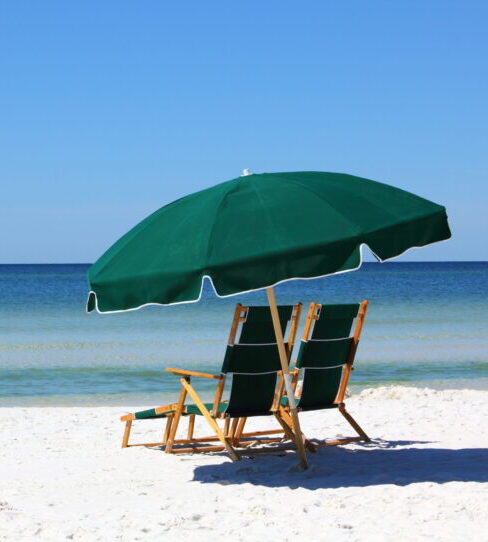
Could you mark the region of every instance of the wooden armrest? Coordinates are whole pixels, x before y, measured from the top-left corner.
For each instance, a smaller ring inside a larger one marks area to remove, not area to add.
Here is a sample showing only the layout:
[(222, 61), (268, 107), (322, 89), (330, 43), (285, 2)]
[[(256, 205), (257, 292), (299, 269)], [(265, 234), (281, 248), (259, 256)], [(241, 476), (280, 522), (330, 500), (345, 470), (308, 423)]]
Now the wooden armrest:
[(222, 375), (214, 375), (206, 373), (199, 372), (179, 369), (171, 368), (166, 368), (165, 370), (177, 375), (188, 376), (192, 376), (213, 379), (220, 379)]

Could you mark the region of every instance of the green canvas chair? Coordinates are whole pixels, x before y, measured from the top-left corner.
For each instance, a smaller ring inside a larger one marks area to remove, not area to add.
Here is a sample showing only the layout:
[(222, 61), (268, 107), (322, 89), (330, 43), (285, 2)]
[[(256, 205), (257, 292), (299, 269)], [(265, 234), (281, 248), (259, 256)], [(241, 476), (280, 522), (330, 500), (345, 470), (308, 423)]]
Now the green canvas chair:
[[(335, 445), (355, 441), (369, 441), (369, 437), (346, 410), (344, 401), (346, 389), (353, 365), (368, 305), (367, 300), (360, 303), (353, 304), (321, 305), (317, 303), (311, 303), (308, 311), (299, 352), (293, 373), (295, 389), (301, 388), (297, 384), (299, 376), (302, 373), (301, 390), (297, 395), (297, 408), (299, 412), (327, 409), (338, 409), (359, 436), (320, 441), (318, 445)], [(291, 419), (288, 414), (287, 397), (281, 397), (281, 415), (291, 426)], [(356, 320), (353, 336), (350, 336), (354, 320)], [(308, 448), (314, 445), (307, 441)]]
[[(282, 384), (281, 366), (270, 309), (266, 306), (245, 307), (238, 304), (235, 310), (224, 361), (219, 375), (171, 368), (165, 369), (180, 377), (181, 388), (178, 401), (171, 404), (122, 416), (121, 420), (126, 422), (122, 447), (138, 445), (153, 446), (164, 446), (167, 453), (180, 453), (214, 451), (226, 449), (233, 461), (239, 458), (233, 447), (243, 447), (256, 440), (266, 437), (266, 442), (280, 440), (269, 435), (285, 434), (290, 438), (294, 437), (288, 425), (279, 415)], [(163, 441), (141, 444), (128, 444), (133, 420), (143, 420), (165, 418), (167, 422)], [(277, 308), (283, 333), (289, 327), (288, 337), (285, 346), (289, 357), (292, 350), (301, 310), (301, 303), (291, 306), (281, 306)], [(243, 433), (244, 425), (248, 417), (274, 415), (282, 429)], [(216, 379), (216, 391), (213, 403), (204, 403), (191, 383), (191, 377)], [(204, 416), (214, 434), (203, 437), (194, 437), (194, 424), (196, 415)], [(181, 417), (189, 417), (187, 439), (175, 439)], [(228, 376), (232, 376), (229, 399), (224, 402), (222, 398), (226, 381)], [(188, 394), (194, 404), (184, 404)], [(220, 427), (216, 420), (224, 420), (224, 428)], [(239, 340), (235, 339), (240, 331)], [(217, 445), (210, 443), (220, 441)]]

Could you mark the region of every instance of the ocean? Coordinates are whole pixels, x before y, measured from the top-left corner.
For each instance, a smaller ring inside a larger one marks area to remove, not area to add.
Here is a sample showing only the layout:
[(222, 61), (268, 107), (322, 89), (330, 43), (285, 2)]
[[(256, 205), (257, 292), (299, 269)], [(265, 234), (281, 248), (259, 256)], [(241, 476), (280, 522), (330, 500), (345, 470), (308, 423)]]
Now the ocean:
[[(235, 303), (266, 304), (265, 292), (257, 292), (219, 300), (206, 283), (201, 302), (169, 307), (146, 307), (137, 311), (103, 315), (85, 312), (87, 289), (87, 264), (0, 265), (0, 406), (106, 405), (161, 404), (174, 399), (179, 388), (178, 379), (163, 370), (168, 366), (212, 372), (219, 372)], [(289, 304), (297, 302), (346, 303), (369, 299), (370, 305), (356, 359), (355, 370), (350, 381), (352, 390), (393, 384), (440, 388), (469, 388), (488, 389), (488, 262), (403, 262), (399, 263), (366, 263), (357, 271), (318, 279), (290, 281), (276, 287), (278, 303)], [(197, 384), (205, 396), (210, 397), (213, 383), (204, 379)]]

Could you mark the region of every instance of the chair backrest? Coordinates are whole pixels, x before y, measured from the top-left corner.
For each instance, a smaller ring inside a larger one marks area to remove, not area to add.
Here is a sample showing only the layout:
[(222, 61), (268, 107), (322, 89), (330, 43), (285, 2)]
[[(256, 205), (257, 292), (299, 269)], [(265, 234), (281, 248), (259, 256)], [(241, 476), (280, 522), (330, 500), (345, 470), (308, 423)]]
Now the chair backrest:
[[(270, 414), (275, 398), (277, 376), (281, 369), (280, 359), (270, 310), (269, 306), (257, 306), (245, 307), (239, 304), (236, 308), (225, 357), (221, 372), (227, 375), (232, 374), (232, 382), (229, 401), (226, 413), (231, 417), (244, 417)], [(301, 303), (291, 306), (279, 306), (278, 311), (284, 337), (289, 323), (289, 333), (285, 344), (288, 354), (291, 353), (301, 310)], [(235, 341), (240, 328), (239, 340)]]
[[(355, 304), (321, 305), (317, 303), (311, 303), (308, 313), (298, 357), (296, 363), (296, 367), (303, 370), (303, 376), (301, 396), (297, 406), (301, 410), (313, 410), (330, 407), (343, 401), (347, 384), (352, 367), (368, 305), (367, 301)], [(350, 336), (355, 318), (356, 322), (354, 333)]]

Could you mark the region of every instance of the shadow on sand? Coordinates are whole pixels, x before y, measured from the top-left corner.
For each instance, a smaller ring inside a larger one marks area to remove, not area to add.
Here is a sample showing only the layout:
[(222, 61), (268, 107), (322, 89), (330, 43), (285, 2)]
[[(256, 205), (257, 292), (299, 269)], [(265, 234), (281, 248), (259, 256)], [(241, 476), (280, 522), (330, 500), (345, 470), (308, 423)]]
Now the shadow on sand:
[(400, 486), (422, 482), (444, 483), (456, 481), (467, 482), (488, 482), (488, 448), (447, 449), (416, 447), (411, 446), (429, 444), (421, 441), (389, 441), (376, 440), (354, 448), (336, 447), (320, 448), (316, 454), (308, 454), (309, 462), (309, 470), (301, 471), (297, 465), (297, 456), (293, 451), (278, 457), (271, 455), (261, 455), (254, 458), (244, 458), (239, 462), (226, 461), (217, 465), (204, 465), (195, 467), (193, 481), (226, 485), (249, 483), (258, 486), (316, 489), (320, 488), (361, 487), (383, 484), (392, 484)]

